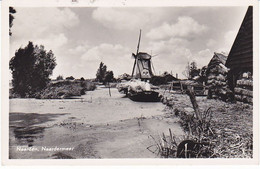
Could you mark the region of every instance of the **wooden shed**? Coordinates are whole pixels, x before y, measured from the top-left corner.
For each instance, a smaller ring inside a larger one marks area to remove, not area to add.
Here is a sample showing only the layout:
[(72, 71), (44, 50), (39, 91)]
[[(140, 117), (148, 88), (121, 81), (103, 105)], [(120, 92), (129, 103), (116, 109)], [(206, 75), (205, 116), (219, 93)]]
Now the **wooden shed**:
[(227, 66), (230, 70), (228, 74), (228, 83), (231, 90), (234, 91), (237, 81), (241, 75), (245, 72), (249, 72), (253, 75), (253, 7), (249, 6), (246, 13), (239, 30), (227, 59), (226, 64), (226, 68)]

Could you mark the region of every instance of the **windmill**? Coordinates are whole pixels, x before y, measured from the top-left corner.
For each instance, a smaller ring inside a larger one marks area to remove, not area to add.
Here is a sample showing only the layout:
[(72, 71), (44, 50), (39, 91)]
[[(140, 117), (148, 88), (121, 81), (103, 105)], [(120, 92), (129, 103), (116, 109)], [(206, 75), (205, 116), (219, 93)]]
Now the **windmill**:
[(141, 37), (141, 29), (140, 31), (139, 38), (137, 47), (137, 51), (136, 54), (132, 53), (132, 55), (134, 58), (135, 59), (132, 71), (132, 77), (137, 78), (142, 80), (146, 80), (150, 79), (153, 75), (151, 64), (151, 60), (152, 56), (144, 52), (139, 52), (140, 43)]

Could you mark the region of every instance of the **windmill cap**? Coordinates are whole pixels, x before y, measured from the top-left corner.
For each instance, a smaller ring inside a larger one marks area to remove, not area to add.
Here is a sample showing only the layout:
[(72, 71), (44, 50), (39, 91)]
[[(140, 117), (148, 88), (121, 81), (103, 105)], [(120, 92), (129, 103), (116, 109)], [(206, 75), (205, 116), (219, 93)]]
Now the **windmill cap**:
[(137, 54), (137, 58), (146, 60), (150, 60), (151, 59), (151, 55), (148, 54), (144, 52), (140, 52)]

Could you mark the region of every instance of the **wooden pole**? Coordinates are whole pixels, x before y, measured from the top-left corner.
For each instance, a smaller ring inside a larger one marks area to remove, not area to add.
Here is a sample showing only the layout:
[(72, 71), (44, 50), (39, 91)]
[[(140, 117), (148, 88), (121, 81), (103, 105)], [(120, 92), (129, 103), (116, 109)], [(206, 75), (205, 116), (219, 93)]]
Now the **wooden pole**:
[(110, 85), (108, 81), (109, 90), (109, 94), (111, 98), (111, 96)]
[(193, 108), (195, 112), (196, 117), (200, 122), (202, 121), (201, 112), (200, 113), (199, 109), (195, 96), (194, 89), (190, 86), (188, 86), (187, 89), (187, 93), (190, 98), (191, 102), (193, 106)]

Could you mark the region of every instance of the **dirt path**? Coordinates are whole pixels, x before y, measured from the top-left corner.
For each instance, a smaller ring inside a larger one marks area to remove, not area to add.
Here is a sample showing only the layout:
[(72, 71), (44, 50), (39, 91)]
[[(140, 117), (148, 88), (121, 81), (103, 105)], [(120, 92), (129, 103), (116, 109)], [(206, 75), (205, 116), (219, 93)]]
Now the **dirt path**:
[[(181, 139), (184, 134), (181, 128), (175, 118), (166, 118), (170, 116), (164, 110), (165, 106), (160, 103), (146, 103), (134, 102), (126, 98), (115, 89), (111, 89), (112, 98), (109, 96), (108, 89), (102, 88), (98, 88), (97, 90), (89, 92), (85, 95), (77, 99), (59, 100), (14, 99), (10, 99), (10, 128), (9, 132), (10, 138), (10, 158), (22, 158), (26, 159), (35, 158), (108, 158), (141, 158), (160, 157), (146, 149), (149, 146), (154, 145), (155, 141), (150, 137), (152, 136), (157, 140), (162, 133), (168, 133), (168, 129), (171, 128), (176, 137)], [(58, 149), (63, 147), (63, 151)], [(156, 148), (152, 146), (151, 150)]]

